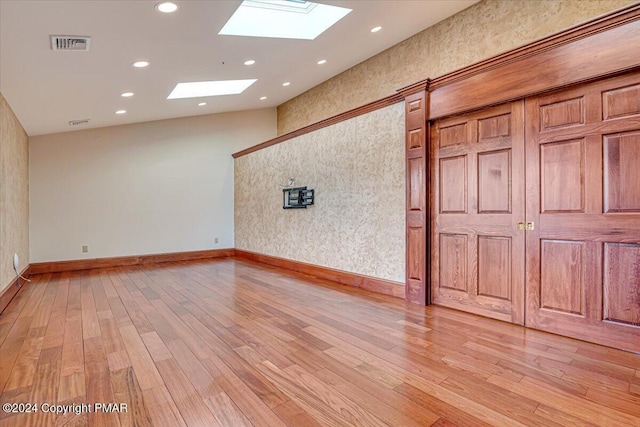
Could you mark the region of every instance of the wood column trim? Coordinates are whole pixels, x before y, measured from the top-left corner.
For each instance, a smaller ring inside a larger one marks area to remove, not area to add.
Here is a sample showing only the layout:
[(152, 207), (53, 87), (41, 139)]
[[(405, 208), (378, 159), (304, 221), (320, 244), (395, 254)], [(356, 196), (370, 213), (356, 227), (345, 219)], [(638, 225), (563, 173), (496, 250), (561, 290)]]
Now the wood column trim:
[(33, 263), (30, 266), (30, 274), (50, 273), (57, 272), (83, 270), (99, 268), (110, 268), (124, 266), (193, 260), (226, 257), (234, 257), (235, 251), (232, 247), (228, 249), (202, 250), (197, 251), (144, 255), (88, 259), (61, 261)]
[(374, 292), (399, 298), (405, 297), (405, 286), (401, 283), (359, 274), (306, 263), (288, 259), (280, 258), (243, 250), (236, 249), (236, 258), (249, 260), (297, 272), (309, 275), (314, 277), (368, 290)]
[[(16, 277), (10, 283), (8, 287), (0, 294), (0, 315), (4, 311), (9, 304), (17, 294), (25, 285), (24, 280), (20, 280), (21, 287), (17, 286)], [(21, 272), (21, 276), (28, 278), (31, 274), (29, 265)]]
[(405, 110), (406, 132), (405, 136), (406, 170), (406, 253), (405, 299), (413, 304), (428, 305), (430, 292), (427, 257), (427, 237), (428, 233), (427, 220), (429, 206), (427, 188), (429, 165), (427, 151), (429, 134), (427, 121), (429, 106), (429, 98), (427, 90), (429, 85), (428, 79), (399, 90), (405, 101)]

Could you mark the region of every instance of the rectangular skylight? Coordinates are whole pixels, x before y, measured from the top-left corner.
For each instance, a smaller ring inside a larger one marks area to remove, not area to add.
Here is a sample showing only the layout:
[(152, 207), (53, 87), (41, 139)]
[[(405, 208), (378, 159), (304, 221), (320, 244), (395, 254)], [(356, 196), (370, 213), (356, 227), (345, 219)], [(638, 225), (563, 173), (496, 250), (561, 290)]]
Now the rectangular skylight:
[(297, 0), (244, 0), (218, 34), (223, 35), (281, 38), (313, 40), (349, 13), (352, 9)]
[(255, 82), (258, 79), (246, 79), (244, 80), (207, 81), (199, 82), (194, 82), (178, 83), (166, 99), (175, 99), (213, 96), (237, 94), (241, 93)]

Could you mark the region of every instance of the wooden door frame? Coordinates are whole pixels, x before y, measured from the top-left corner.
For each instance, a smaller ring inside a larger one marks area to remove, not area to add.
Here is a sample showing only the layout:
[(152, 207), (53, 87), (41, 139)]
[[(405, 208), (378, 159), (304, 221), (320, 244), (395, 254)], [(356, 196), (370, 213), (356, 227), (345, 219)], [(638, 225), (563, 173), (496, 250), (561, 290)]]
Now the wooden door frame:
[[(406, 127), (405, 140), (407, 165), (406, 178), (407, 197), (406, 204), (406, 278), (405, 298), (410, 302), (422, 305), (430, 304), (430, 270), (428, 237), (432, 232), (430, 211), (434, 195), (429, 179), (432, 162), (429, 146), (429, 123), (435, 119), (466, 112), (570, 86), (640, 69), (637, 51), (628, 47), (640, 45), (640, 2), (523, 46), (431, 80), (427, 79), (398, 90), (405, 101)], [(545, 73), (538, 73), (544, 67)]]

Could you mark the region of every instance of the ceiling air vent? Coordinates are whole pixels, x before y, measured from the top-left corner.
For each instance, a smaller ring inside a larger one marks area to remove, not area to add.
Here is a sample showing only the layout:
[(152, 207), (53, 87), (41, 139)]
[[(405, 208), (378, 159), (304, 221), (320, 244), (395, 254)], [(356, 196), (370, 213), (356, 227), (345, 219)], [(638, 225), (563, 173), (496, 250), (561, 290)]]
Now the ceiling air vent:
[(79, 36), (57, 35), (50, 35), (51, 45), (51, 49), (55, 51), (88, 51), (90, 47), (90, 36)]
[(89, 119), (83, 119), (81, 120), (75, 120), (69, 121), (69, 125), (72, 126), (78, 126), (85, 125), (89, 123)]

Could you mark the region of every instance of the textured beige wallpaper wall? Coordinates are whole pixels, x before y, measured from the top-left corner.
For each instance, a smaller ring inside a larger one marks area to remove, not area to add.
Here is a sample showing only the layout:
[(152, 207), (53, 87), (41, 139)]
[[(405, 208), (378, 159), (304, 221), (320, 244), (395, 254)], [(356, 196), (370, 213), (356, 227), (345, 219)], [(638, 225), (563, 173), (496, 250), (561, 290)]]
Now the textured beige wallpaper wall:
[[(236, 248), (404, 283), (405, 253), (405, 212), (404, 103), (399, 103), (319, 130), (235, 159), (235, 244)], [(286, 184), (289, 177), (294, 177), (296, 186), (307, 186), (316, 190), (315, 205), (306, 209), (282, 209), (282, 184)]]
[(13, 254), (18, 253), (22, 270), (29, 262), (29, 208), (28, 137), (6, 100), (0, 92), (0, 293), (4, 290), (15, 276), (13, 269)]
[(390, 95), (400, 88), (426, 78), (434, 78), (557, 32), (600, 15), (633, 3), (638, 0), (484, 0), (467, 9), (417, 34), (294, 98), (278, 107), (278, 136), (310, 124)]

